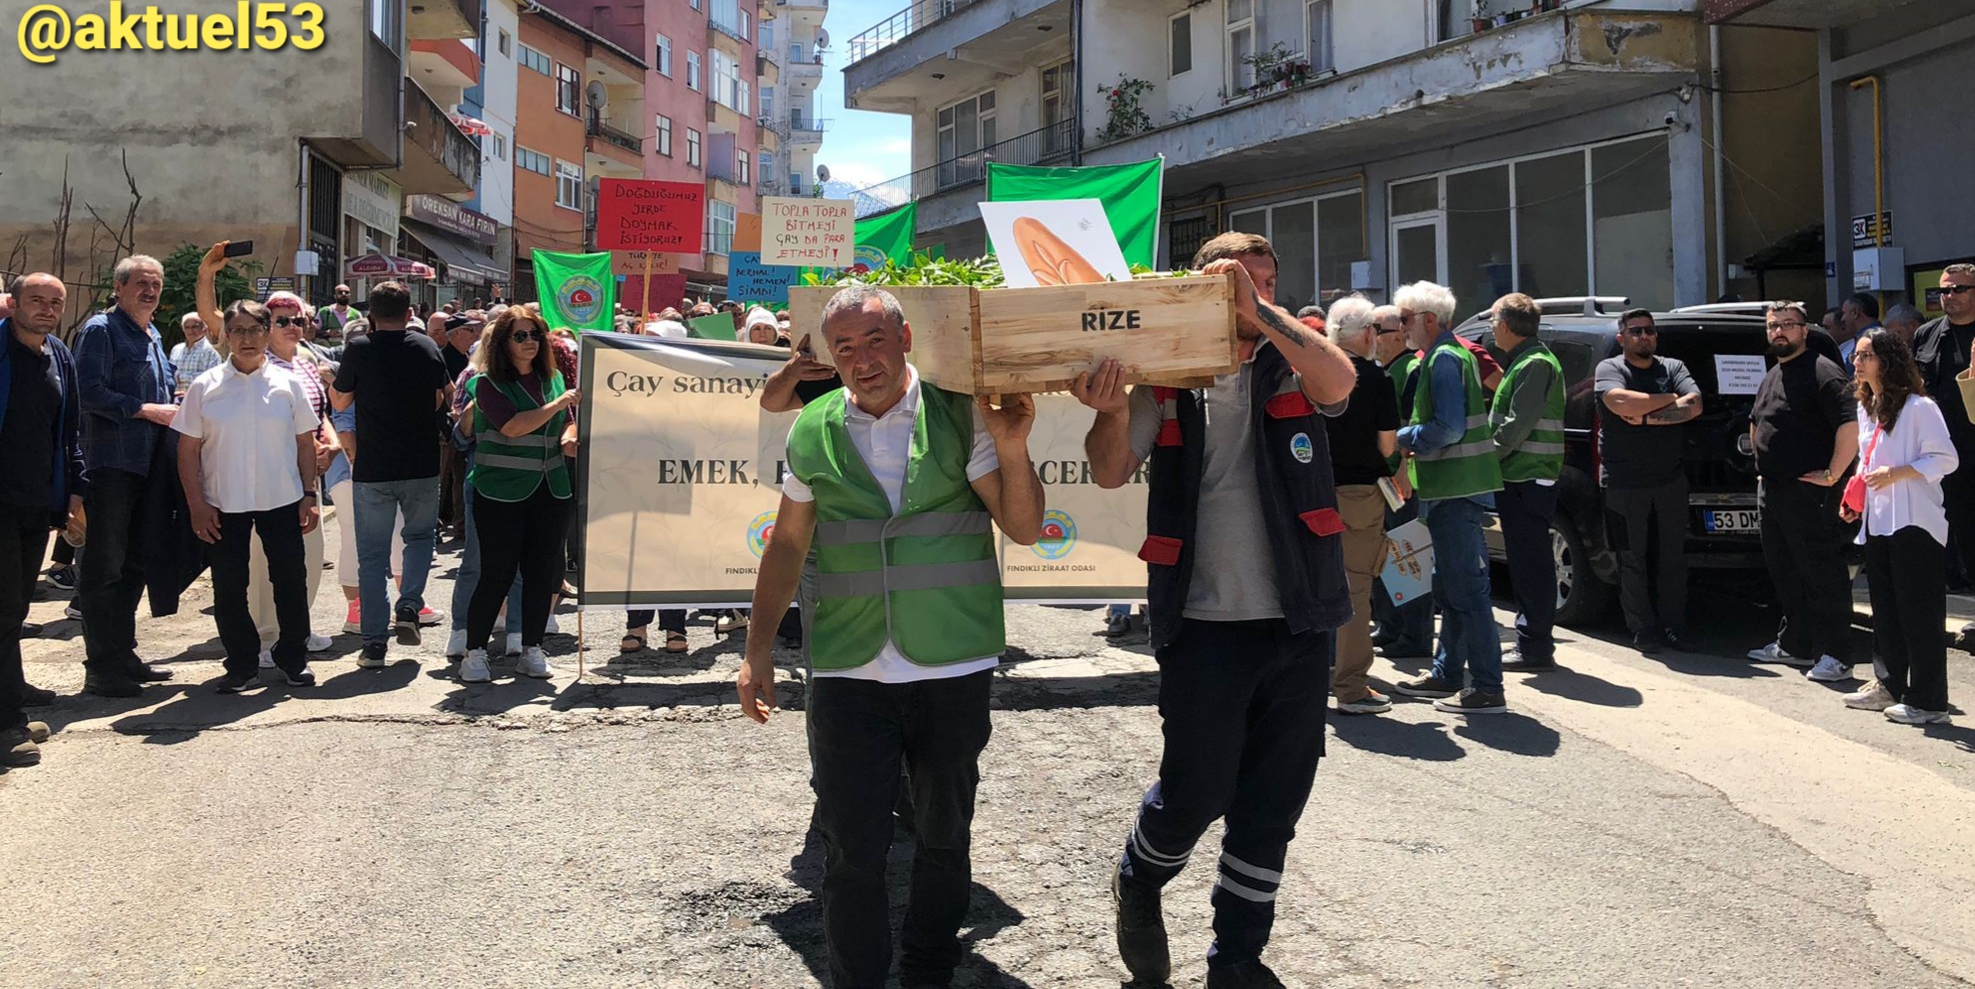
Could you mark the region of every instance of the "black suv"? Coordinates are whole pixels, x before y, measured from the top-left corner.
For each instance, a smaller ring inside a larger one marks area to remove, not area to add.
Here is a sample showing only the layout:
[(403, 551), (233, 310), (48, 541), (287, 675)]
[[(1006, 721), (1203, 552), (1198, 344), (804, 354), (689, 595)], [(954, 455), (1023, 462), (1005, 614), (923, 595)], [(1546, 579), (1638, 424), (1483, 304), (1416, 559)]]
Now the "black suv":
[[(1757, 476), (1748, 432), (1753, 393), (1722, 395), (1717, 379), (1717, 355), (1764, 355), (1768, 347), (1762, 303), (1687, 307), (1653, 314), (1658, 331), (1658, 356), (1684, 361), (1703, 394), (1703, 415), (1684, 426), (1686, 447), (1683, 459), (1690, 487), (1686, 548), (1689, 565), (1698, 569), (1747, 570), (1762, 589), (1767, 587), (1756, 503)], [(1538, 337), (1557, 355), (1566, 379), (1566, 456), (1551, 533), (1558, 574), (1558, 623), (1582, 626), (1602, 620), (1614, 604), (1618, 573), (1617, 555), (1609, 549), (1602, 492), (1598, 482), (1594, 374), (1597, 363), (1620, 353), (1616, 337), (1620, 313), (1630, 307), (1626, 298), (1599, 297), (1538, 300), (1545, 313)], [(1482, 342), (1500, 359), (1486, 312), (1469, 318), (1456, 328), (1457, 335)], [(1486, 536), (1492, 556), (1504, 558), (1499, 526), (1491, 518)]]

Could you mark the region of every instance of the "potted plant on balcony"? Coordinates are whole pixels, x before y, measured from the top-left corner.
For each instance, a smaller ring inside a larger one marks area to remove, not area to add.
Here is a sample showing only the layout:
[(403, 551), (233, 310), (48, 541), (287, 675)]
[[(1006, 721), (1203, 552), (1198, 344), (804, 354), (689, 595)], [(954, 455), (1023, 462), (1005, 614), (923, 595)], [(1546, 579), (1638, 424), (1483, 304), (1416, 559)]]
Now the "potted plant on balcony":
[(1471, 27), (1474, 33), (1478, 33), (1488, 30), (1492, 25), (1492, 21), (1486, 12), (1485, 0), (1471, 0)]
[[(1242, 61), (1252, 68), (1254, 81), (1246, 90), (1251, 95), (1258, 95), (1279, 88), (1289, 88), (1284, 84), (1288, 78), (1285, 69), (1294, 54), (1278, 41), (1268, 49), (1244, 57)], [(1304, 71), (1307, 75), (1307, 64)]]
[(1106, 99), (1107, 117), (1105, 126), (1096, 135), (1100, 142), (1111, 142), (1125, 139), (1151, 129), (1154, 123), (1141, 104), (1142, 97), (1153, 89), (1152, 83), (1142, 79), (1128, 77), (1121, 73), (1118, 82), (1108, 85), (1100, 84), (1096, 89)]

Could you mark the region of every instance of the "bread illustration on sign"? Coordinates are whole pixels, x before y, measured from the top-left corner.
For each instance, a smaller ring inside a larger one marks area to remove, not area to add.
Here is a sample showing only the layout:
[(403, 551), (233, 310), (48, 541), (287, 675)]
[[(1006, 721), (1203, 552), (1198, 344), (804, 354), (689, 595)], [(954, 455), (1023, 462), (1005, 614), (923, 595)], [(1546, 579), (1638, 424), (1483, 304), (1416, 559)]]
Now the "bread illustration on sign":
[(1013, 234), (1023, 258), (1040, 286), (1054, 286), (1103, 282), (1105, 278), (1094, 265), (1054, 233), (1038, 218), (1023, 216), (1013, 221)]

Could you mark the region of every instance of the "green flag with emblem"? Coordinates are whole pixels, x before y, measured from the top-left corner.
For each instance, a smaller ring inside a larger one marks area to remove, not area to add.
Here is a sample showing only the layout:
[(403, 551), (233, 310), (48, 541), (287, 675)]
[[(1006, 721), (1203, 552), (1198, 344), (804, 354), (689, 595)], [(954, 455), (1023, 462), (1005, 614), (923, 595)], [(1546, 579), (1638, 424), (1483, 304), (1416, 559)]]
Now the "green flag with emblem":
[(989, 162), (986, 169), (987, 201), (995, 202), (1082, 199), (1098, 199), (1102, 204), (1128, 264), (1156, 266), (1158, 224), (1162, 197), (1163, 157), (1142, 162), (1112, 166), (1068, 167), (1029, 166)]
[(566, 327), (575, 331), (610, 331), (614, 329), (616, 281), (609, 252), (578, 254), (533, 250), (533, 261), (538, 301), (545, 320), (551, 329)]

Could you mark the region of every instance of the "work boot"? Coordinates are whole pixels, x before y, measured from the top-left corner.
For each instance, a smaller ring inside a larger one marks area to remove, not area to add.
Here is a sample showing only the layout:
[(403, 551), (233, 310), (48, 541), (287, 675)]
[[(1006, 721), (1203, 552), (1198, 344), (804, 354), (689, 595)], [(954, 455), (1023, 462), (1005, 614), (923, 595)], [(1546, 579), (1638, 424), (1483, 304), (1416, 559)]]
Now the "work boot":
[(1112, 889), (1116, 908), (1116, 939), (1121, 959), (1135, 981), (1148, 985), (1160, 985), (1167, 981), (1172, 971), (1168, 938), (1163, 918), (1159, 889), (1128, 878), (1121, 872), (1114, 872)]

